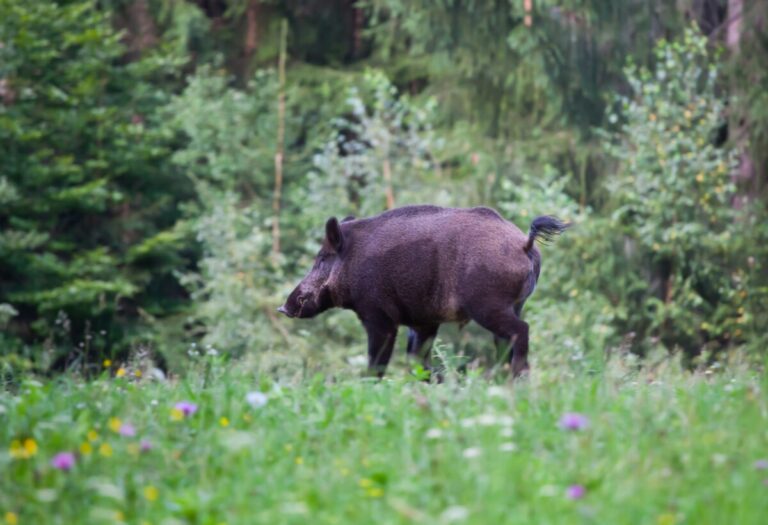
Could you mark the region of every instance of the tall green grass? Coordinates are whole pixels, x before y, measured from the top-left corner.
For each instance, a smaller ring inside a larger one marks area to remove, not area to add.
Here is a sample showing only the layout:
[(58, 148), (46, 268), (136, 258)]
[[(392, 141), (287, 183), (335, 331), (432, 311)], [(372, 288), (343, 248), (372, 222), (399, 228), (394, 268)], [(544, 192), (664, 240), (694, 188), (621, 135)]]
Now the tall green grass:
[[(322, 376), (281, 384), (239, 365), (225, 365), (215, 360), (183, 381), (156, 381), (109, 377), (89, 382), (65, 379), (43, 383), (27, 379), (0, 397), (0, 519), (9, 524), (149, 523), (154, 524), (350, 523), (681, 524), (765, 524), (768, 514), (768, 447), (768, 402), (765, 377), (738, 367), (706, 373), (688, 374), (673, 366), (651, 369), (632, 367), (618, 359), (597, 373), (536, 370), (528, 380), (509, 383), (489, 381), (472, 370), (464, 376), (448, 375), (445, 384), (424, 384), (397, 373), (381, 382), (352, 378), (333, 380)], [(579, 430), (561, 429), (560, 420), (565, 413), (583, 414), (589, 423)], [(61, 471), (50, 464), (56, 453), (74, 451), (74, 467)], [(187, 417), (174, 408), (180, 400), (194, 403), (198, 410)], [(252, 394), (258, 391), (267, 394), (266, 404)]]

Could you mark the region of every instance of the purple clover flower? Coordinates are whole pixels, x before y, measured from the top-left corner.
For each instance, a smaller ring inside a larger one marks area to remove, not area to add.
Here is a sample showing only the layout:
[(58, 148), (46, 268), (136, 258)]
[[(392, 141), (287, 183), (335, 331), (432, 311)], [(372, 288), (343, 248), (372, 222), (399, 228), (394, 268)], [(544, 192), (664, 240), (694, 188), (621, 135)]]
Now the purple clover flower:
[(585, 415), (578, 413), (566, 413), (560, 418), (559, 425), (561, 429), (571, 431), (578, 431), (586, 429), (589, 425), (589, 419)]
[(175, 408), (181, 412), (186, 417), (193, 415), (197, 410), (198, 408), (196, 404), (188, 401), (183, 401), (176, 403)]
[(577, 485), (572, 485), (567, 488), (566, 493), (566, 497), (571, 500), (578, 500), (583, 498), (586, 494), (586, 490), (584, 486), (576, 484)]
[(136, 435), (136, 429), (132, 424), (128, 423), (122, 423), (118, 431), (120, 435), (127, 437), (132, 437)]
[(64, 471), (68, 471), (74, 467), (75, 463), (75, 455), (71, 452), (60, 452), (53, 457), (50, 463), (56, 469)]
[(760, 460), (755, 461), (753, 465), (756, 470), (768, 470), (768, 460), (764, 459), (760, 459)]
[(152, 450), (153, 446), (151, 442), (149, 440), (143, 439), (140, 443), (140, 450), (143, 452), (147, 452), (151, 450)]

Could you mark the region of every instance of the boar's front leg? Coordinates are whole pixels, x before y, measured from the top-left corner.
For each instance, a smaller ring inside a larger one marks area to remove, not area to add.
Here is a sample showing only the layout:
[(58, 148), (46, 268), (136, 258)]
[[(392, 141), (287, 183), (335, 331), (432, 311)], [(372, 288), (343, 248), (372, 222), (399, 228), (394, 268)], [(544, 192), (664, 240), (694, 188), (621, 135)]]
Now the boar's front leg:
[(370, 375), (374, 375), (381, 378), (384, 374), (392, 355), (397, 332), (397, 324), (382, 316), (363, 320), (363, 323), (368, 335), (368, 350), (369, 362), (368, 371)]

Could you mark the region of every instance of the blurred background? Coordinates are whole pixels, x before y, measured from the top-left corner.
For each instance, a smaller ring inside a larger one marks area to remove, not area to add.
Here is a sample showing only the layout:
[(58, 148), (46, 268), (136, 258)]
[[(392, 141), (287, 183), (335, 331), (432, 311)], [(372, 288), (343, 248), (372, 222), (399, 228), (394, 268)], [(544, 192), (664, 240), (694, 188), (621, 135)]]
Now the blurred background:
[[(175, 373), (206, 352), (255, 359), (262, 370), (295, 374), (357, 369), (365, 350), (364, 335), (353, 313), (337, 311), (308, 322), (278, 318), (275, 309), (311, 264), (328, 216), (371, 215), (394, 206), (417, 203), (494, 207), (525, 231), (535, 215), (553, 213), (576, 223), (555, 245), (543, 248), (543, 276), (525, 315), (531, 326), (533, 367), (557, 360), (591, 371), (611, 352), (682, 357), (690, 366), (710, 365), (737, 352), (763, 361), (766, 349), (768, 224), (765, 206), (768, 159), (768, 3), (761, 0), (367, 0), (0, 0), (0, 372), (6, 378), (22, 372), (139, 370), (148, 362)], [(491, 336), (472, 326), (443, 328), (438, 351), (465, 364), (493, 363)]]

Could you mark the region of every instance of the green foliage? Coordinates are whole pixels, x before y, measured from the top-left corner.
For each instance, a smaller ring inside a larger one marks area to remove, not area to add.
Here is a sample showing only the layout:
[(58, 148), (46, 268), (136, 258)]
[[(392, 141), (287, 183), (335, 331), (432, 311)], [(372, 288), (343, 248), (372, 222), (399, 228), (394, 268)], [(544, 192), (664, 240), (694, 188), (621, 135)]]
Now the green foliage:
[(432, 132), (431, 123), (435, 103), (429, 101), (423, 106), (414, 103), (406, 96), (398, 96), (397, 90), (381, 72), (368, 70), (361, 80), (359, 87), (350, 88), (346, 103), (346, 112), (340, 113), (333, 119), (334, 127), (332, 137), (325, 145), (321, 153), (313, 157), (316, 171), (311, 175), (308, 198), (310, 205), (319, 210), (325, 209), (328, 202), (333, 202), (336, 213), (342, 214), (351, 213), (357, 216), (366, 216), (382, 212), (387, 206), (387, 192), (391, 191), (397, 205), (413, 204), (423, 202), (426, 194), (431, 194), (430, 201), (436, 204), (451, 202), (447, 191), (437, 195), (443, 182), (435, 176), (438, 170), (433, 153), (441, 145)]
[(657, 48), (655, 71), (629, 65), (626, 72), (634, 96), (620, 99), (620, 115), (610, 117), (619, 123), (618, 129), (610, 136), (609, 153), (619, 160), (617, 173), (607, 183), (615, 203), (610, 222), (606, 227), (623, 235), (625, 268), (634, 270), (635, 278), (624, 283), (624, 290), (611, 288), (627, 311), (627, 328), (656, 336), (669, 348), (679, 345), (690, 353), (727, 346), (732, 339), (743, 340), (744, 327), (750, 323), (750, 312), (745, 311), (745, 299), (750, 292), (752, 270), (743, 251), (747, 246), (749, 213), (731, 208), (734, 189), (729, 177), (735, 168), (735, 155), (731, 150), (716, 143), (717, 130), (723, 125), (725, 102), (716, 93), (717, 69), (708, 51), (706, 38), (689, 29), (682, 40), (674, 43), (660, 42)]
[[(90, 347), (95, 354), (115, 352), (127, 343), (126, 332), (141, 324), (132, 302), (139, 302), (144, 310), (162, 316), (185, 299), (171, 272), (184, 262), (177, 253), (155, 253), (151, 265), (144, 264), (153, 247), (147, 240), (172, 230), (178, 217), (177, 203), (190, 195), (181, 189), (172, 199), (165, 189), (179, 185), (180, 179), (167, 161), (169, 153), (167, 136), (154, 111), (164, 102), (163, 93), (153, 85), (161, 75), (172, 74), (176, 65), (157, 55), (132, 63), (125, 63), (119, 33), (112, 28), (109, 15), (87, 1), (61, 3), (45, 0), (26, 2), (0, 2), (3, 19), (0, 23), (0, 72), (6, 96), (0, 107), (0, 202), (0, 296), (19, 311), (7, 329), (28, 344), (50, 338), (57, 313), (64, 312), (70, 321), (69, 341), (59, 340), (61, 353), (78, 353), (90, 330), (105, 331), (109, 334), (99, 348)], [(177, 299), (154, 309), (157, 296), (147, 295), (149, 289)], [(144, 259), (131, 256), (137, 246), (143, 246)]]

